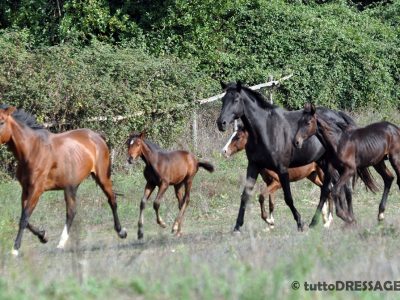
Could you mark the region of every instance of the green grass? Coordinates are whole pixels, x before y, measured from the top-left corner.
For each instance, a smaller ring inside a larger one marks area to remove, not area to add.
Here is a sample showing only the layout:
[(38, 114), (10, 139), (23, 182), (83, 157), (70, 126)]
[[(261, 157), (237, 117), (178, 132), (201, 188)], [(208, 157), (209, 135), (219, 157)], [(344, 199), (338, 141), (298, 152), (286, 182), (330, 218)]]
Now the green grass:
[[(59, 252), (56, 248), (65, 220), (65, 206), (62, 192), (51, 192), (44, 194), (31, 219), (32, 223), (45, 227), (51, 240), (43, 246), (28, 230), (24, 234), (20, 257), (14, 258), (9, 254), (16, 234), (20, 211), (20, 188), (17, 182), (0, 184), (0, 299), (109, 299), (113, 297), (120, 299), (365, 299), (396, 298), (397, 292), (314, 292), (291, 289), (292, 281), (315, 283), (319, 281), (334, 282), (338, 280), (398, 280), (400, 276), (400, 259), (398, 254), (400, 230), (398, 218), (400, 207), (398, 187), (394, 184), (389, 197), (384, 225), (378, 226), (376, 220), (380, 194), (367, 193), (361, 185), (357, 185), (354, 195), (355, 214), (359, 223), (353, 228), (344, 228), (342, 221), (335, 217), (331, 229), (318, 228), (299, 233), (289, 209), (284, 203), (282, 193), (278, 191), (275, 218), (277, 227), (269, 232), (260, 217), (258, 203), (254, 194), (247, 210), (242, 233), (238, 236), (231, 233), (239, 206), (241, 183), (244, 178), (246, 163), (243, 153), (229, 160), (213, 155), (213, 161), (218, 169), (212, 175), (201, 169), (195, 180), (190, 204), (186, 212), (182, 238), (176, 238), (169, 232), (178, 210), (172, 187), (167, 193), (160, 212), (170, 228), (162, 229), (156, 223), (152, 206), (149, 202), (145, 210), (144, 241), (138, 241), (136, 237), (139, 202), (145, 185), (140, 163), (126, 174), (113, 174), (114, 188), (125, 195), (118, 198), (118, 209), (122, 225), (128, 229), (128, 239), (120, 240), (114, 232), (111, 211), (104, 196), (92, 180), (86, 180), (79, 189), (78, 213), (72, 228), (72, 233), (65, 250)], [(307, 181), (292, 184), (295, 203), (305, 221), (309, 222), (314, 213), (320, 190)]]

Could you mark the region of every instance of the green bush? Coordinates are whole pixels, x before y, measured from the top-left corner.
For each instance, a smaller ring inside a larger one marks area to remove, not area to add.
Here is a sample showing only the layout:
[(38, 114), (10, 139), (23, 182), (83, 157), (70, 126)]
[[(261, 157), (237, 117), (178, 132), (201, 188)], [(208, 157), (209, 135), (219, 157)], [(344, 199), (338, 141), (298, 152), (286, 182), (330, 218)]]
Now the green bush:
[[(197, 105), (196, 100), (202, 97), (211, 83), (209, 79), (197, 72), (195, 63), (172, 57), (157, 58), (129, 47), (124, 48), (96, 42), (90, 46), (80, 49), (67, 44), (28, 51), (23, 35), (11, 32), (0, 35), (0, 98), (2, 102), (26, 109), (37, 117), (38, 121), (54, 124), (50, 129), (56, 132), (74, 128), (85, 127), (104, 133), (111, 147), (121, 147), (132, 130), (146, 129), (149, 135), (162, 144), (173, 139), (190, 117), (192, 111)], [(121, 115), (125, 119), (118, 121), (114, 120)], [(107, 120), (97, 120), (102, 116)]]

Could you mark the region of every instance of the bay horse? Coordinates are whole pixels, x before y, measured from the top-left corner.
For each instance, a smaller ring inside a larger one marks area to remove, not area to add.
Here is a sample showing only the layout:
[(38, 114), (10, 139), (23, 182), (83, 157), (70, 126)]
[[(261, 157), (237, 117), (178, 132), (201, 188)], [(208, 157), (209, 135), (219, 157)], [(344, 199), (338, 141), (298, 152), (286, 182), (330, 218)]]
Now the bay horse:
[(76, 192), (81, 182), (90, 174), (92, 175), (107, 197), (114, 217), (114, 227), (120, 238), (126, 238), (127, 234), (125, 229), (121, 227), (117, 212), (116, 197), (112, 189), (111, 174), (111, 164), (108, 146), (102, 136), (88, 129), (78, 129), (56, 134), (50, 132), (37, 123), (33, 116), (21, 109), (6, 105), (0, 105), (0, 144), (6, 144), (17, 160), (18, 164), (16, 176), (22, 187), (22, 195), (21, 199), (22, 209), (18, 233), (11, 253), (17, 257), (24, 229), (28, 228), (43, 244), (48, 241), (46, 230), (40, 230), (28, 221), (42, 193), (49, 190), (63, 190), (66, 204), (66, 222), (57, 248), (64, 248), (69, 236), (70, 228), (76, 212)]
[[(282, 187), (277, 173), (271, 170), (263, 169), (260, 173), (261, 176), (266, 185), (259, 196), (259, 200), (261, 212), (261, 217), (272, 229), (274, 226), (274, 220), (273, 213), (275, 205), (275, 192)], [(316, 162), (311, 163), (303, 166), (288, 169), (289, 178), (290, 182), (295, 182), (307, 178), (321, 188), (323, 184), (323, 172)], [(243, 126), (239, 126), (235, 132), (232, 135), (221, 151), (223, 155), (227, 158), (244, 149), (248, 139), (248, 133)], [(323, 206), (322, 213), (323, 217), (324, 227), (329, 228), (330, 225), (333, 219), (332, 215), (333, 209), (333, 202), (331, 197), (329, 197), (329, 212), (327, 203)], [(267, 195), (269, 199), (269, 218), (266, 212), (264, 203)]]
[[(359, 128), (350, 128), (343, 132), (343, 124), (334, 122), (325, 116), (319, 115), (314, 106), (307, 103), (304, 108), (304, 112), (302, 117), (299, 121), (299, 127), (294, 140), (295, 145), (300, 148), (309, 137), (315, 135), (325, 143), (332, 151), (335, 155), (332, 159), (337, 166), (340, 172), (340, 177), (333, 189), (333, 196), (336, 197), (345, 183), (357, 172), (357, 168), (366, 168), (372, 165), (384, 181), (384, 190), (379, 207), (378, 214), (378, 221), (383, 221), (388, 194), (393, 181), (394, 177), (390, 170), (386, 167), (385, 160), (389, 160), (397, 176), (397, 183), (400, 189), (400, 128), (394, 124), (385, 121), (375, 123)], [(367, 187), (372, 191), (376, 191), (378, 187), (373, 183), (366, 182)]]
[[(314, 161), (320, 165), (324, 172), (324, 181), (321, 191), (320, 201), (310, 226), (314, 226), (317, 222), (323, 206), (330, 193), (331, 180), (337, 178), (337, 174), (325, 160), (325, 149), (316, 137), (312, 137), (305, 142), (302, 149), (295, 148), (293, 144), (294, 135), (297, 129), (297, 123), (302, 115), (302, 111), (287, 111), (275, 105), (268, 103), (260, 93), (256, 92), (245, 86), (240, 82), (227, 84), (220, 82), (225, 94), (222, 99), (222, 106), (220, 114), (217, 120), (218, 129), (223, 132), (236, 119), (241, 119), (244, 126), (249, 133), (248, 142), (245, 147), (248, 160), (246, 179), (246, 186), (242, 194), (239, 211), (234, 231), (239, 231), (244, 222), (245, 208), (261, 170), (266, 168), (277, 173), (283, 189), (285, 202), (290, 208), (296, 222), (298, 230), (302, 232), (304, 224), (293, 202), (288, 171), (288, 167), (296, 167), (308, 164)], [(345, 220), (352, 219), (348, 211), (344, 210), (345, 202), (341, 199), (339, 203), (335, 202), (336, 212), (339, 217)], [(339, 120), (343, 120), (343, 115), (331, 110), (325, 110), (321, 112)], [(345, 121), (352, 120), (348, 116)], [(345, 192), (347, 198), (349, 193)]]
[[(179, 212), (172, 228), (172, 232), (181, 237), (183, 217), (190, 200), (190, 193), (194, 177), (200, 167), (210, 172), (214, 171), (213, 165), (207, 162), (200, 161), (190, 152), (181, 150), (173, 151), (165, 151), (155, 144), (145, 138), (145, 132), (141, 132), (140, 134), (132, 133), (127, 140), (128, 152), (128, 162), (131, 163), (140, 156), (145, 163), (145, 167), (143, 172), (146, 182), (144, 193), (140, 203), (140, 212), (138, 224), (138, 239), (143, 239), (143, 212), (145, 208), (146, 201), (148, 200), (156, 186), (159, 188), (155, 199), (153, 205), (156, 215), (156, 220), (159, 225), (165, 229), (166, 225), (159, 214), (160, 203), (164, 194), (169, 186), (173, 185), (175, 189), (175, 193), (178, 200)], [(183, 195), (183, 188), (185, 192)]]

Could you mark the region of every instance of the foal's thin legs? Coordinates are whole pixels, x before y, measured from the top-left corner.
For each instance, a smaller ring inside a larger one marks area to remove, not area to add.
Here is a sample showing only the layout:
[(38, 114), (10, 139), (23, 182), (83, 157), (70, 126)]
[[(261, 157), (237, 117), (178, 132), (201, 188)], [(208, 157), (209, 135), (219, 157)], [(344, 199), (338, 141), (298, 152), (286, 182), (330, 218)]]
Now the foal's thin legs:
[(145, 208), (146, 202), (149, 198), (154, 190), (155, 186), (147, 182), (145, 188), (143, 196), (140, 203), (140, 211), (138, 225), (138, 239), (142, 239), (144, 234), (143, 233), (143, 225), (144, 221), (143, 212)]
[(384, 189), (379, 207), (378, 216), (378, 221), (382, 221), (384, 218), (384, 213), (387, 199), (394, 177), (393, 175), (386, 166), (384, 160), (383, 160), (373, 167), (375, 168), (375, 169), (379, 174), (382, 178), (384, 182)]
[[(259, 198), (260, 207), (261, 211), (261, 218), (271, 227), (275, 226), (274, 225), (274, 220), (273, 215), (275, 200), (275, 192), (277, 189), (281, 187), (279, 182), (278, 182), (274, 180), (269, 185), (268, 183), (262, 193), (260, 193)], [(269, 199), (269, 217), (266, 212), (264, 203), (266, 195), (268, 195)]]
[(62, 249), (63, 249), (69, 237), (69, 234), (71, 225), (76, 213), (76, 198), (77, 186), (73, 187), (68, 187), (64, 190), (64, 194), (66, 205), (66, 222), (57, 248)]
[(181, 235), (182, 224), (183, 222), (183, 217), (186, 209), (189, 203), (190, 199), (190, 193), (192, 185), (192, 178), (191, 178), (187, 180), (185, 184), (185, 193), (184, 197), (183, 204), (180, 209), (177, 217), (173, 226), (172, 233), (176, 232), (176, 235), (179, 236)]
[(156, 216), (157, 222), (161, 227), (165, 228), (166, 226), (165, 222), (162, 219), (159, 214), (159, 209), (161, 200), (169, 185), (165, 182), (161, 182), (161, 184), (159, 187), (159, 189), (157, 195), (153, 204), (153, 207), (156, 213)]

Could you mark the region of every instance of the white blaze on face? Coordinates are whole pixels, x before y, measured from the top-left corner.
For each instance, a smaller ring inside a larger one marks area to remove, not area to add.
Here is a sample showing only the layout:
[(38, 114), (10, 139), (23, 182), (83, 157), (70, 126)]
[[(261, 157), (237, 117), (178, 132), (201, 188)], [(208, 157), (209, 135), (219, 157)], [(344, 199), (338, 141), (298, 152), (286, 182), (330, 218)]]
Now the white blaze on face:
[(69, 237), (67, 226), (68, 225), (65, 225), (63, 231), (58, 245), (57, 248), (62, 249), (63, 249)]
[(236, 134), (237, 134), (237, 131), (235, 131), (230, 138), (227, 143), (223, 148), (221, 152), (222, 152), (222, 153), (225, 157), (229, 157), (230, 155), (228, 153), (228, 148)]

